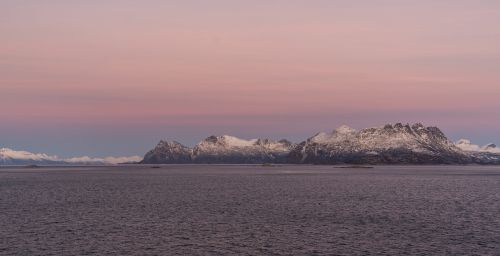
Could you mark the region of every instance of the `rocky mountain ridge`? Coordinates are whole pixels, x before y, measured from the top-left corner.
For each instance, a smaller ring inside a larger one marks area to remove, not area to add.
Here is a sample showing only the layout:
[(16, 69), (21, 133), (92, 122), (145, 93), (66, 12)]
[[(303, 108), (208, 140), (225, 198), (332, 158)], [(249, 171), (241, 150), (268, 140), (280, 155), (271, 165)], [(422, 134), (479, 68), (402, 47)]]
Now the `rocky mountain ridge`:
[(175, 141), (167, 141), (163, 140), (153, 149), (147, 153), (141, 163), (151, 163), (155, 164), (162, 163), (176, 163), (180, 164), (185, 163), (219, 163), (246, 164), (270, 162), (277, 163), (285, 163), (286, 159), (294, 144), (285, 140), (276, 141), (268, 139), (260, 139), (246, 140), (231, 136), (226, 135), (222, 136), (210, 136), (204, 139), (193, 148), (189, 148)]
[(298, 145), (289, 155), (289, 161), (293, 163), (332, 164), (348, 163), (353, 164), (463, 164), (470, 163), (471, 159), (450, 141), (446, 137), (437, 127), (426, 127), (419, 123), (412, 125), (398, 123), (394, 125), (388, 124), (381, 127), (369, 128), (358, 131), (344, 126), (330, 133), (319, 133)]
[[(463, 150), (460, 145), (451, 142), (438, 127), (427, 127), (419, 123), (413, 125), (397, 123), (376, 127), (363, 129), (358, 131), (347, 126), (342, 126), (329, 133), (321, 132), (296, 145), (286, 140), (255, 139), (247, 140), (228, 135), (220, 136), (210, 136), (206, 138), (192, 148), (187, 147), (175, 141), (168, 142), (162, 141), (152, 150), (147, 153), (141, 163), (149, 164), (174, 164), (191, 163), (236, 164), (284, 163), (299, 164), (499, 164), (500, 154), (480, 152), (473, 153)], [(487, 145), (487, 149), (495, 148), (494, 144)]]

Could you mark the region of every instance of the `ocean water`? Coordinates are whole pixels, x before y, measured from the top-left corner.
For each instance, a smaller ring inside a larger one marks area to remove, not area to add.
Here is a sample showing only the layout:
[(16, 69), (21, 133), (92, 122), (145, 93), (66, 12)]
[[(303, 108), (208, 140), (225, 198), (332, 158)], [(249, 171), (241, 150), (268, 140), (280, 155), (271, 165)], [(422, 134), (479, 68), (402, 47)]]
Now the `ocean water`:
[(153, 169), (149, 166), (86, 167), (0, 168), (0, 255), (259, 255), (500, 255), (500, 167), (427, 166), (423, 167), (379, 166), (372, 169), (341, 169), (330, 166), (276, 166), (272, 167), (217, 165), (171, 165)]

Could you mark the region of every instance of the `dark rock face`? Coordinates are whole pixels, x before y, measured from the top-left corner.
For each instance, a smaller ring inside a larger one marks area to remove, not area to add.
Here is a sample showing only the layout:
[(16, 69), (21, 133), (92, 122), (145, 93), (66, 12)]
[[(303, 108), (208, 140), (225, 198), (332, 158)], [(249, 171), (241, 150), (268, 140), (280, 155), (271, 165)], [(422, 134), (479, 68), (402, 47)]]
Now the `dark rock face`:
[(191, 163), (191, 150), (187, 147), (175, 141), (169, 141), (161, 140), (155, 148), (147, 153), (144, 158), (140, 163), (147, 164), (182, 164)]

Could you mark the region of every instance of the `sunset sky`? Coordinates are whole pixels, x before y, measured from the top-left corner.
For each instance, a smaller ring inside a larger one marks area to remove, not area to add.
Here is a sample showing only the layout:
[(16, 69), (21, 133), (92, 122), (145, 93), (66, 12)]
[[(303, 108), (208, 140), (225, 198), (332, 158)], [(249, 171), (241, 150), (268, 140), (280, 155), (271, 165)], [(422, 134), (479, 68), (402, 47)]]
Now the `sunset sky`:
[(418, 122), (439, 127), (453, 140), (468, 138), (478, 144), (500, 141), (500, 1), (496, 0), (261, 0), (242, 1), (234, 0), (131, 1), (125, 0), (1, 0), (0, 5), (0, 146), (64, 156), (85, 155), (91, 156), (143, 154), (163, 138), (173, 138), (190, 146), (207, 136), (229, 134), (245, 138), (264, 137), (300, 141), (319, 131), (330, 131), (343, 124), (361, 128), (397, 122)]

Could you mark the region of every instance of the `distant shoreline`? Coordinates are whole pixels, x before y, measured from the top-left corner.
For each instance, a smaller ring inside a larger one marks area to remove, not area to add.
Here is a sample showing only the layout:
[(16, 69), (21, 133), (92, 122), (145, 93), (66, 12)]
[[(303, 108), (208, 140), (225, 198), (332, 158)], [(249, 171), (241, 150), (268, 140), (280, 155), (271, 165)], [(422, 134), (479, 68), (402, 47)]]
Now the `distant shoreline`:
[(243, 166), (267, 168), (280, 167), (297, 167), (301, 166), (308, 167), (314, 166), (321, 167), (332, 167), (338, 169), (373, 169), (379, 167), (431, 167), (435, 166), (442, 167), (493, 167), (500, 166), (500, 164), (382, 164), (366, 165), (334, 164), (274, 164), (270, 165), (256, 164), (230, 164), (218, 163), (214, 164), (202, 163), (191, 163), (187, 164), (126, 164), (104, 165), (0, 165), (0, 169), (7, 169), (11, 168), (16, 169), (32, 169), (61, 168), (91, 168), (108, 167), (112, 168), (125, 167), (136, 167), (159, 168), (163, 167), (186, 166)]

